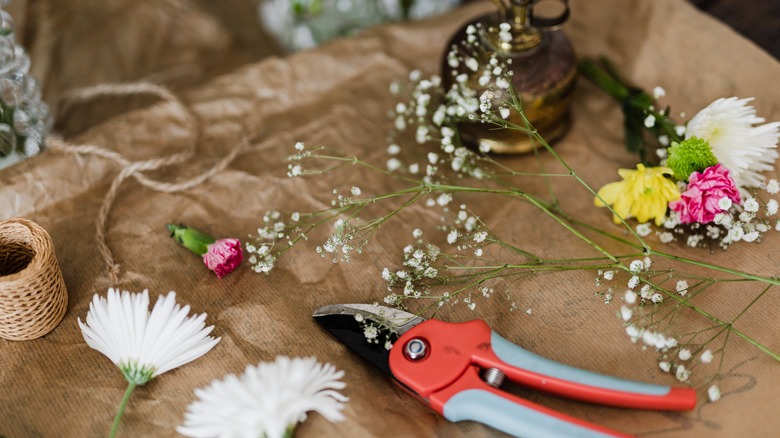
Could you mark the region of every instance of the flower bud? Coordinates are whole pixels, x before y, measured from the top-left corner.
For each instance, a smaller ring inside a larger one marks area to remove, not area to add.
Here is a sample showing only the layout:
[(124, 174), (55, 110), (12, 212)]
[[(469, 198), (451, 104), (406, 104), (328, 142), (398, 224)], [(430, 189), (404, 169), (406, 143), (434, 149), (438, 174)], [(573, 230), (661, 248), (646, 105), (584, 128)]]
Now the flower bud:
[(243, 252), (241, 247), (241, 243), (238, 239), (230, 238), (217, 240), (206, 234), (182, 224), (167, 224), (166, 227), (171, 234), (169, 235), (173, 238), (180, 244), (191, 251), (201, 256), (207, 268), (215, 272), (220, 279), (237, 268), (243, 260)]

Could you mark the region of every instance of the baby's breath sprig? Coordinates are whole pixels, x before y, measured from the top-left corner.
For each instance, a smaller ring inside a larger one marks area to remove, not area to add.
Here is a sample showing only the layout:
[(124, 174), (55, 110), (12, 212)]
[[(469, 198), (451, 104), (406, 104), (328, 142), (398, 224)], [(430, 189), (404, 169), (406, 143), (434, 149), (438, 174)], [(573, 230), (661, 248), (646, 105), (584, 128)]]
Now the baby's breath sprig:
[[(743, 315), (757, 305), (780, 280), (663, 252), (649, 245), (652, 227), (631, 224), (609, 204), (605, 205), (618, 219), (622, 232), (608, 231), (570, 215), (557, 200), (555, 179), (573, 180), (597, 198), (597, 192), (531, 127), (511, 86), (504, 90), (500, 85), (508, 78), (499, 58), (489, 58), (483, 65), (466, 51), (452, 51), (449, 65), (485, 72), (487, 92), (477, 93), (461, 80), (445, 90), (439, 77), (424, 78), (419, 70), (410, 73), (410, 100), (397, 105), (391, 115), (397, 132), (390, 139), (387, 162), (380, 165), (321, 148), (309, 149), (299, 142), (288, 166), (288, 176), (301, 177), (358, 168), (393, 181), (385, 193), (369, 194), (355, 186), (332, 192), (331, 208), (309, 213), (268, 213), (252, 248), (247, 247), (255, 271), (268, 273), (285, 251), (308, 237), (315, 228), (331, 225), (328, 237), (316, 244), (317, 252), (335, 262), (348, 260), (362, 250), (385, 223), (414, 205), (440, 210), (441, 220), (435, 230), (423, 232), (424, 224), (413, 224), (412, 242), (403, 248), (400, 265), (382, 269), (381, 276), (388, 289), (382, 301), (429, 318), (446, 305), (477, 309), (479, 301), (496, 295), (507, 297), (510, 311), (516, 310), (516, 286), (528, 277), (548, 273), (581, 271), (597, 273), (596, 293), (615, 310), (630, 340), (658, 354), (659, 368), (685, 382), (709, 385), (708, 394), (713, 401), (719, 397), (717, 382), (729, 340), (737, 336), (780, 362), (780, 355), (758, 340), (761, 334), (747, 333), (737, 325)], [(460, 198), (478, 196), (520, 201), (555, 222), (559, 229), (591, 248), (594, 255), (576, 258), (552, 258), (543, 248), (502, 238), (479, 215), (462, 204)], [(464, 121), (489, 124), (497, 129), (519, 130), (528, 135), (565, 170), (561, 172), (519, 172), (494, 159), (485, 148), (470, 149), (463, 145), (457, 126)], [(744, 232), (730, 241), (757, 239), (773, 224), (757, 214), (762, 211), (775, 215), (778, 202), (753, 196), (742, 202), (734, 216), (724, 214), (719, 225), (729, 221)], [(735, 316), (722, 317), (723, 309), (712, 305), (716, 296), (730, 289), (760, 288), (753, 301)], [(548, 188), (548, 197), (531, 194), (518, 185), (519, 176), (542, 179)], [(663, 124), (665, 109), (654, 122), (671, 139), (681, 138), (676, 126)], [(682, 236), (671, 214), (662, 224), (673, 240)], [(400, 146), (404, 132), (413, 134), (417, 148), (405, 151)], [(759, 188), (771, 195), (780, 192), (780, 184), (772, 179)], [(379, 342), (378, 327), (365, 325), (367, 339)], [(509, 121), (505, 108), (517, 113), (522, 124)], [(395, 82), (390, 89), (399, 96), (403, 87)], [(701, 368), (703, 378), (692, 378), (693, 372)], [(704, 245), (702, 240), (687, 243), (692, 246)], [(706, 367), (710, 363), (718, 366), (711, 372)], [(759, 237), (744, 237), (759, 230)], [(716, 234), (708, 228), (702, 228), (705, 233)], [(621, 252), (606, 249), (618, 246)]]

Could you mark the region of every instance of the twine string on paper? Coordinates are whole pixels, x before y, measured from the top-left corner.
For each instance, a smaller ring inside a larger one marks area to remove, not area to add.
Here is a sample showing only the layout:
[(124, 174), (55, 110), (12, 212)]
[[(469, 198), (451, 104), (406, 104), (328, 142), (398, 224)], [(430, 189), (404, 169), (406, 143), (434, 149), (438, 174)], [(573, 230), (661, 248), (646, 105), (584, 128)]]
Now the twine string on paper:
[(46, 142), (48, 149), (62, 153), (82, 154), (98, 156), (113, 161), (122, 167), (119, 173), (114, 179), (102, 202), (96, 221), (96, 237), (98, 250), (108, 267), (109, 278), (115, 283), (119, 280), (120, 266), (115, 260), (106, 238), (106, 227), (110, 211), (122, 184), (127, 178), (132, 177), (144, 186), (160, 192), (171, 193), (190, 189), (206, 181), (223, 170), (241, 153), (248, 150), (249, 142), (245, 139), (232, 148), (230, 152), (205, 171), (187, 180), (174, 183), (154, 180), (142, 173), (184, 163), (193, 156), (200, 134), (200, 124), (191, 110), (166, 87), (150, 83), (133, 83), (131, 84), (102, 84), (82, 89), (70, 94), (63, 108), (67, 108), (73, 104), (88, 102), (97, 98), (110, 96), (149, 95), (155, 96), (168, 103), (183, 117), (193, 134), (192, 146), (185, 151), (163, 157), (139, 161), (129, 161), (120, 154), (97, 145), (74, 145), (58, 137), (50, 136)]

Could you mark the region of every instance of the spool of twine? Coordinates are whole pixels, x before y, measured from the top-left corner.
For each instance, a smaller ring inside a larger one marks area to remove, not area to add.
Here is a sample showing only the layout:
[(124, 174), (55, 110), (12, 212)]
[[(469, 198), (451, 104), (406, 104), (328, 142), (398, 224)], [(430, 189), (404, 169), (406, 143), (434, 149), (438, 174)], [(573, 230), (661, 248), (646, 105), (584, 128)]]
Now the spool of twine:
[(0, 337), (11, 340), (31, 340), (47, 334), (57, 326), (64, 316), (67, 306), (67, 292), (49, 234), (42, 227), (31, 221), (24, 219), (9, 219), (0, 222)]

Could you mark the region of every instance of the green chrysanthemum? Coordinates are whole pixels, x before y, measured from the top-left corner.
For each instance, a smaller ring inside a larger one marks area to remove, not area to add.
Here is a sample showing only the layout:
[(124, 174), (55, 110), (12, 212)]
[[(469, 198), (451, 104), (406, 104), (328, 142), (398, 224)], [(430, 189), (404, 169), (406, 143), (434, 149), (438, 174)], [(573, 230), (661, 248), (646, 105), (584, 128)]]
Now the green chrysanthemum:
[(718, 160), (713, 153), (711, 147), (707, 141), (697, 137), (692, 137), (679, 143), (674, 143), (669, 149), (669, 153), (667, 162), (667, 166), (672, 169), (675, 178), (682, 181), (687, 181), (690, 175), (694, 172), (701, 172), (707, 168), (718, 164)]

